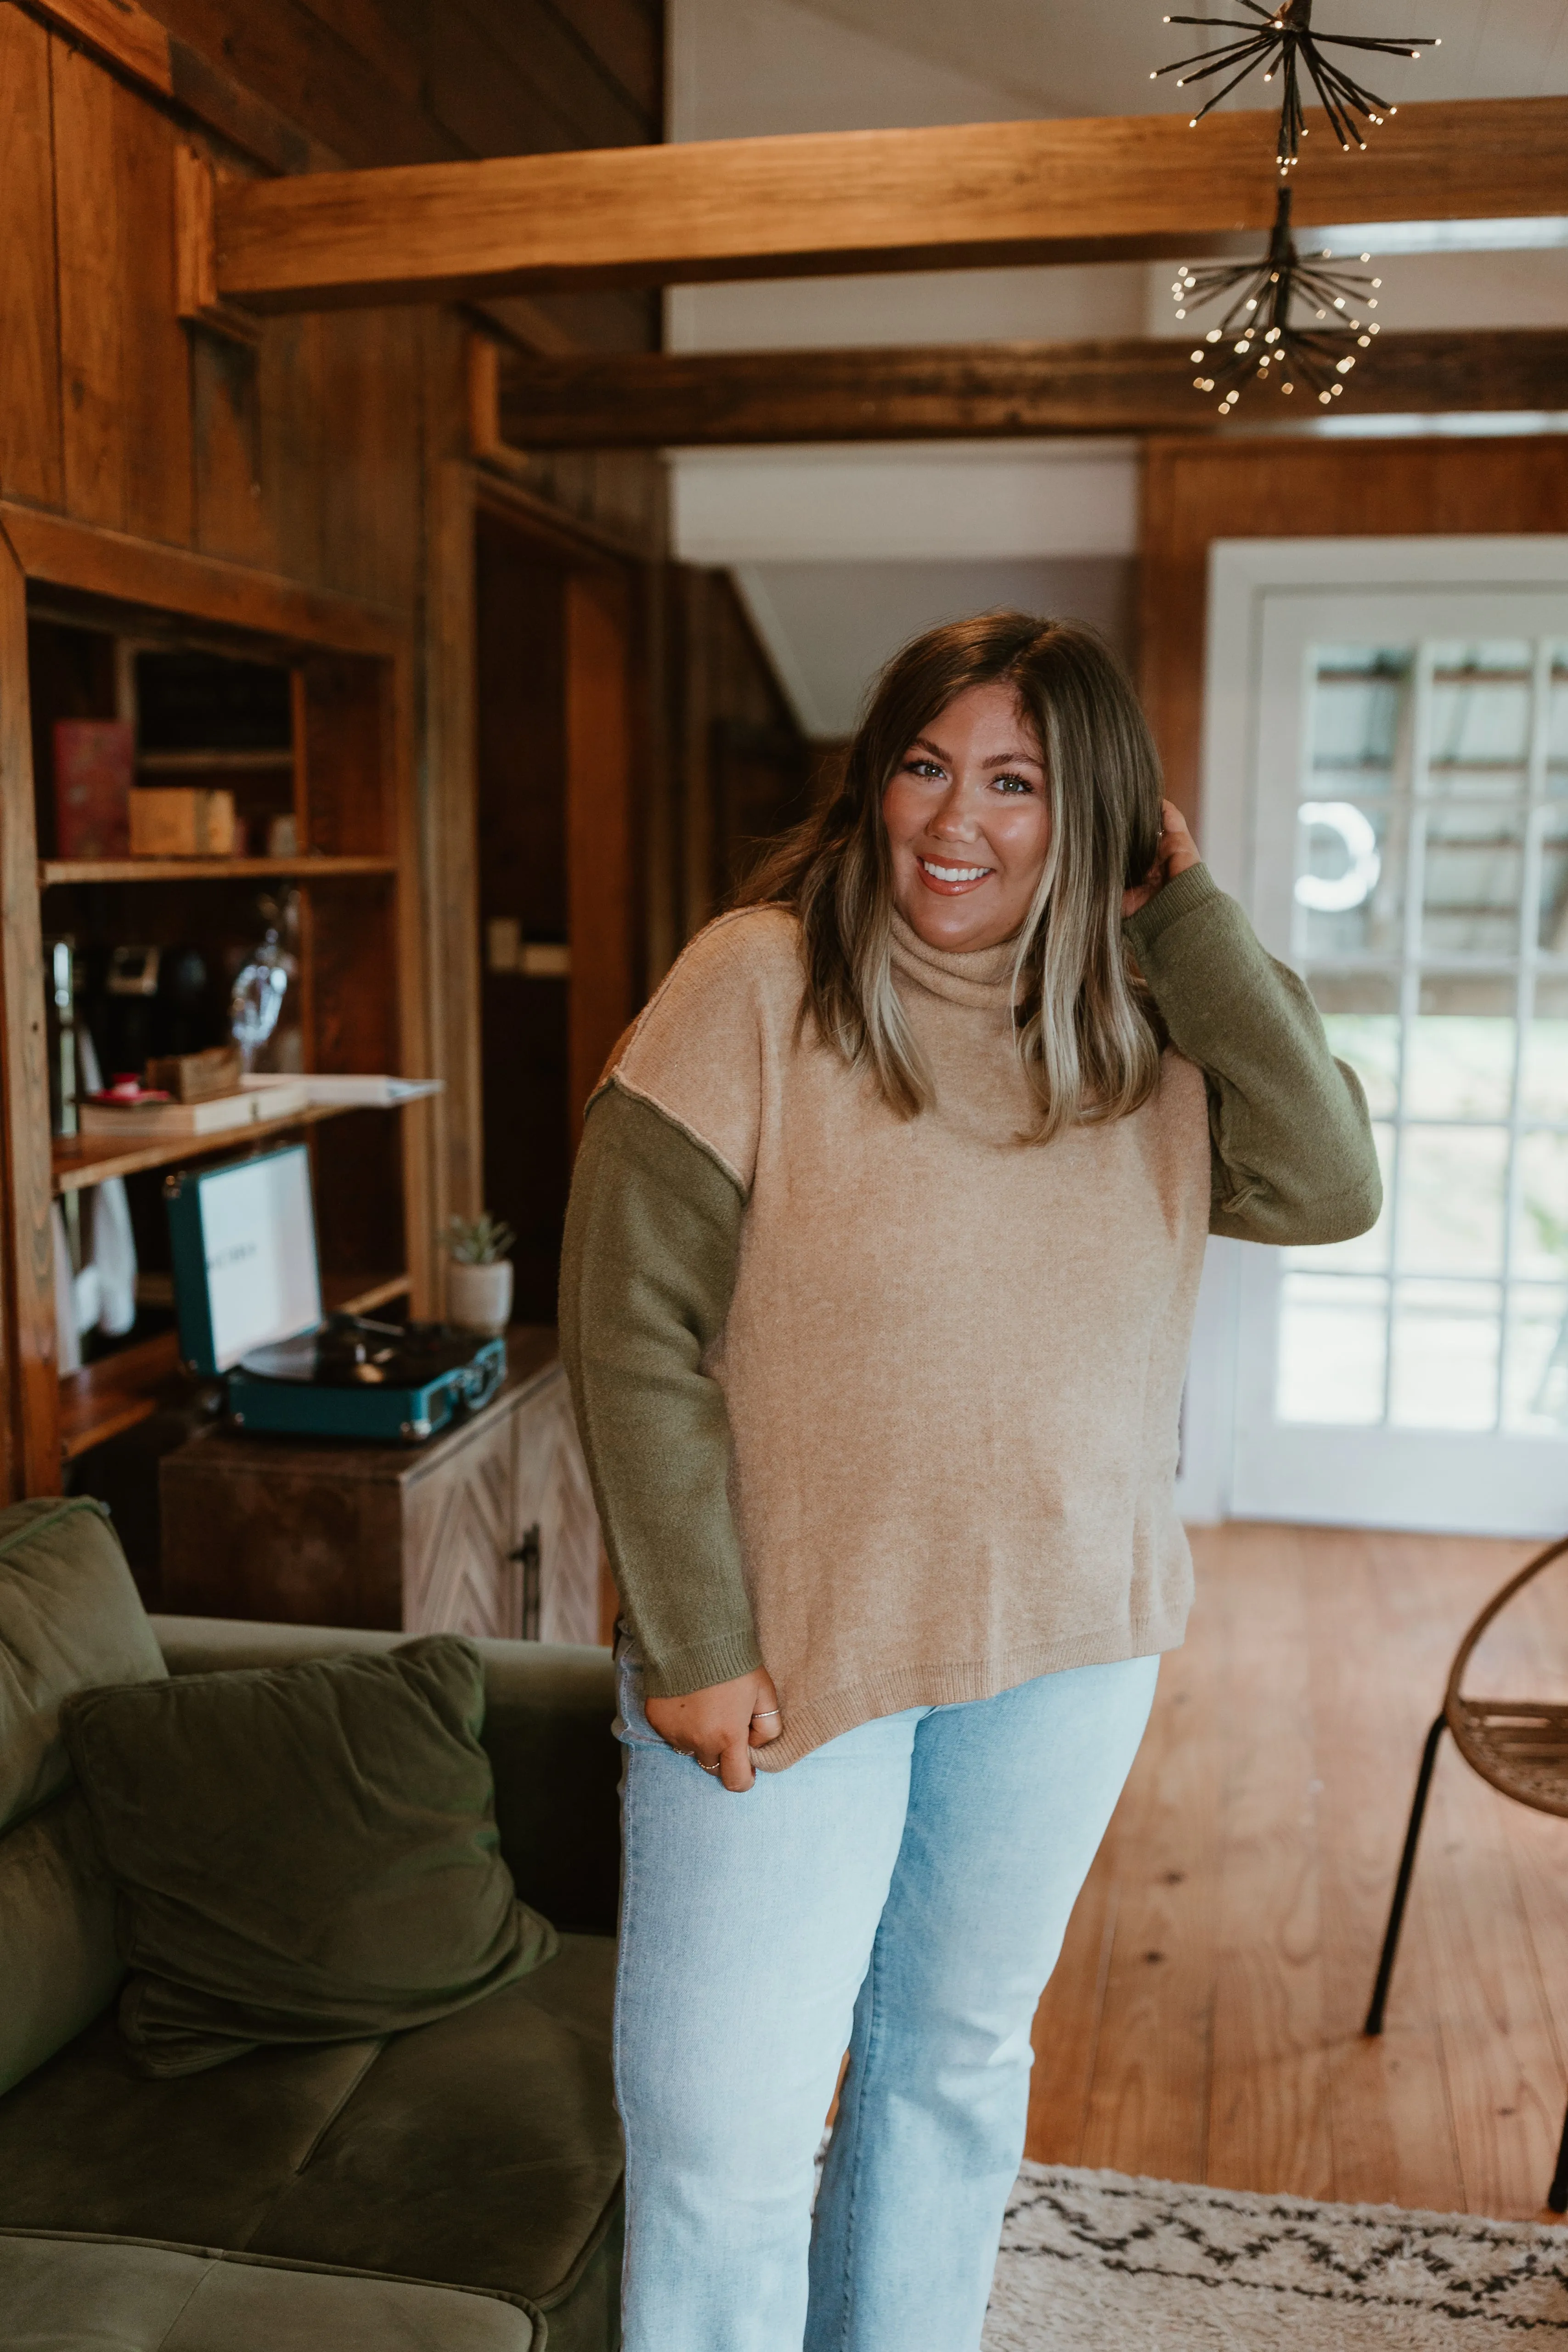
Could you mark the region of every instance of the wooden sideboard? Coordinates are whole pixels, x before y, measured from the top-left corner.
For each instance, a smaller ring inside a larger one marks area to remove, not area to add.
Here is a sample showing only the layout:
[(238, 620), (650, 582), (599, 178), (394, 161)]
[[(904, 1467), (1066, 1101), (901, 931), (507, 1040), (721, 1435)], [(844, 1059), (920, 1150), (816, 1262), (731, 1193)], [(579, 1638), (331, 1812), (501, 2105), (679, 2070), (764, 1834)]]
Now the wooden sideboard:
[(490, 1404), (417, 1449), (247, 1436), (215, 1428), (193, 1437), (161, 1464), (163, 1609), (221, 1617), (586, 1643), (600, 1641), (600, 1532), (553, 1330), (530, 1326), (509, 1335), (509, 1378)]

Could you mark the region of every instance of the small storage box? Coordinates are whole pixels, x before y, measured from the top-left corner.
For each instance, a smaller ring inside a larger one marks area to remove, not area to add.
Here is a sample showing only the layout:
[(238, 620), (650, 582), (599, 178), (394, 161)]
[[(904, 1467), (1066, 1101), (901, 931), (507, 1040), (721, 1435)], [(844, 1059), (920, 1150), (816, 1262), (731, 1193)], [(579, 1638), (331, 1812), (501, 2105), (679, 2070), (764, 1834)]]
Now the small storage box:
[(505, 1343), (434, 1325), (395, 1326), (348, 1316), (323, 1317), (308, 1150), (300, 1143), (212, 1168), (184, 1171), (165, 1180), (181, 1352), (190, 1371), (226, 1378), (228, 1418), (243, 1431), (416, 1444), (489, 1400), (506, 1374)]

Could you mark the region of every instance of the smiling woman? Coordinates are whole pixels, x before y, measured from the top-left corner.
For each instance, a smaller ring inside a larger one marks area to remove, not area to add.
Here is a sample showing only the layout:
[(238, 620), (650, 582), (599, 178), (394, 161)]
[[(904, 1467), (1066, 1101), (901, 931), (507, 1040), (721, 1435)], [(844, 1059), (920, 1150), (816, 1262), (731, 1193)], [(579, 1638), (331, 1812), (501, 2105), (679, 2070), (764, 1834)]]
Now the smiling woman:
[[(626, 2352), (818, 2352), (852, 2343), (977, 2347), (999, 2227), (1024, 2138), (1030, 2018), (1144, 1727), (1160, 1654), (1183, 1640), (1192, 1572), (1173, 1496), (1179, 1402), (1205, 1233), (1311, 1244), (1364, 1230), (1380, 1198), (1365, 1105), (1300, 982), (1267, 957), (1167, 803), (1137, 701), (1102, 645), (1083, 628), (1003, 612), (927, 633), (877, 683), (835, 801), (784, 844), (737, 907), (696, 939), (622, 1045), (589, 1111), (567, 1225), (561, 1336), (622, 1602), (620, 1734), (627, 1748), (616, 2079), (627, 2150)], [(812, 2158), (846, 2045), (850, 2062), (815, 2218)]]

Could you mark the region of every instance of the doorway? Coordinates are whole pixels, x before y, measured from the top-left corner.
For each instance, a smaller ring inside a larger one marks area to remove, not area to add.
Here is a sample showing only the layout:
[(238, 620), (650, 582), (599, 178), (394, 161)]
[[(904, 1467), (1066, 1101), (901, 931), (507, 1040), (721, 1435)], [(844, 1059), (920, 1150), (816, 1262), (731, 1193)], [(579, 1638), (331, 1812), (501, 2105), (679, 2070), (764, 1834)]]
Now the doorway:
[(1373, 1233), (1327, 1248), (1215, 1250), (1230, 1297), (1210, 1339), (1235, 1350), (1228, 1508), (1237, 1516), (1531, 1536), (1568, 1519), (1568, 543), (1530, 541), (1330, 541), (1216, 546), (1214, 557), (1205, 828), (1228, 846), (1235, 871), (1220, 877), (1245, 899), (1264, 943), (1308, 979), (1336, 1053), (1358, 1072), (1373, 1111), (1384, 1171), (1384, 1211)]
[(514, 1229), (515, 1320), (549, 1325), (555, 1320), (561, 1242), (573, 1160), (585, 1101), (618, 1035), (635, 1010), (640, 951), (633, 883), (637, 570), (482, 508), (476, 516), (476, 731), (485, 1207)]

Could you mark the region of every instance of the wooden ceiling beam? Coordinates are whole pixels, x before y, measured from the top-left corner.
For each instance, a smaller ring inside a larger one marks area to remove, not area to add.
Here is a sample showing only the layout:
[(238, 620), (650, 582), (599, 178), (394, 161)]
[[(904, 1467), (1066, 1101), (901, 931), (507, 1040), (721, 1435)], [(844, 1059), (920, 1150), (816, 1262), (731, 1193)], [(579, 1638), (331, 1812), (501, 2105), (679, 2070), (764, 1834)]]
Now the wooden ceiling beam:
[[(1192, 255), (1235, 233), (1264, 230), (1274, 216), (1276, 111), (1217, 114), (1193, 131), (1182, 117), (1138, 116), (785, 136), (503, 158), (229, 183), (217, 191), (213, 274), (219, 299), (270, 310), (427, 299), (522, 290)], [(1292, 183), (1298, 225), (1568, 214), (1568, 99), (1535, 98), (1405, 106), (1347, 161), (1319, 115)]]
[[(1216, 427), (1215, 402), (1194, 390), (1193, 345), (1185, 338), (689, 354), (501, 361), (495, 384), (496, 440), (515, 449), (543, 450), (1128, 434)], [(1359, 362), (1334, 409), (1342, 415), (1553, 410), (1568, 407), (1568, 329), (1384, 332)], [(1242, 418), (1286, 424), (1320, 415), (1317, 402), (1260, 388), (1243, 394)]]

